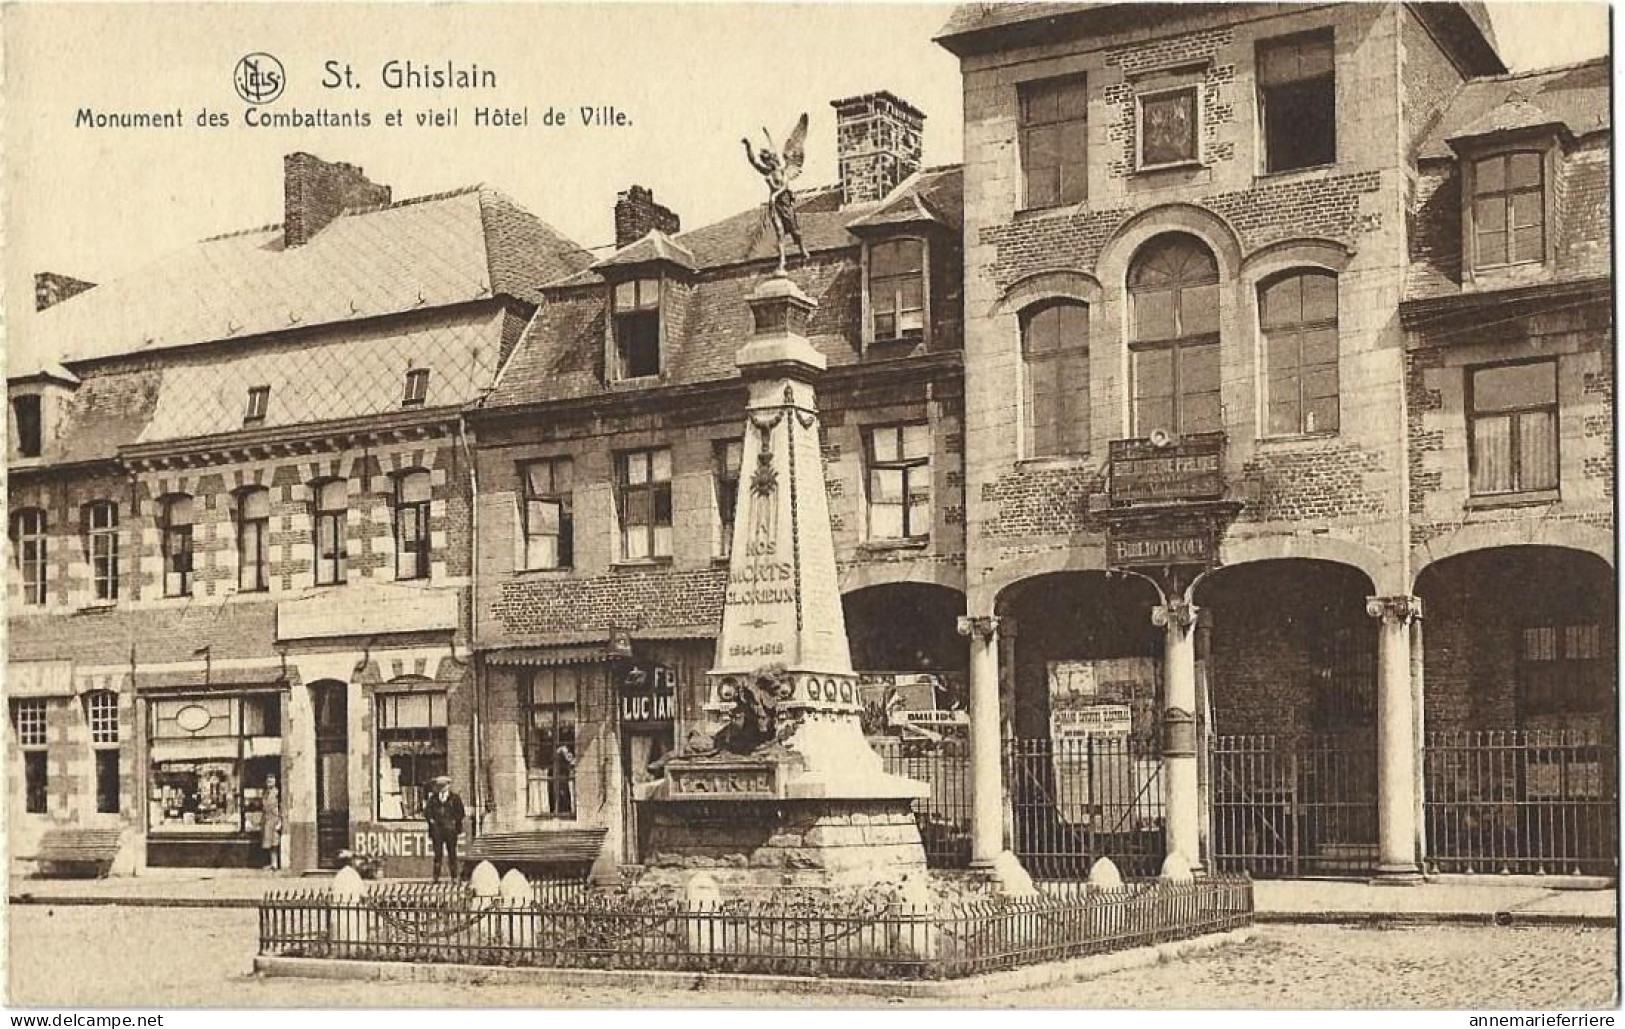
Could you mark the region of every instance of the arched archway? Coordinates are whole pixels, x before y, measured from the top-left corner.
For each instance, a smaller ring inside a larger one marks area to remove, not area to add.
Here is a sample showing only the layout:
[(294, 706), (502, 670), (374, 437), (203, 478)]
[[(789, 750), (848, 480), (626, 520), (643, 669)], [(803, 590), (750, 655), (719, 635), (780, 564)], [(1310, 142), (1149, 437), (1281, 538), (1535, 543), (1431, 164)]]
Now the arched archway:
[(1084, 876), (1095, 859), (1107, 855), (1129, 875), (1154, 875), (1164, 855), (1165, 791), (1161, 770), (1159, 713), (1162, 693), (1163, 634), (1151, 621), (1151, 609), (1161, 601), (1156, 589), (1146, 578), (1095, 571), (1061, 571), (1014, 581), (997, 595), (994, 608), (1001, 620), (1002, 666), (1008, 669), (1003, 707), (1007, 728), (1006, 767), (1014, 849), (1025, 867), (1038, 876)]
[(868, 711), (865, 730), (876, 736), (892, 729), (883, 710), (889, 705), (900, 710), (964, 710), (969, 641), (957, 633), (958, 618), (965, 613), (965, 597), (960, 591), (934, 583), (894, 582), (851, 591), (841, 597), (854, 671), (860, 673)]
[(1209, 851), (1215, 868), (1261, 875), (1345, 874), (1372, 871), (1377, 860), (1377, 622), (1366, 614), (1366, 599), (1375, 592), (1371, 578), (1359, 568), (1328, 560), (1284, 558), (1223, 567), (1198, 582), (1193, 598), (1201, 610), (1199, 681), (1204, 682)]
[(1617, 752), (1617, 616), (1613, 571), (1596, 551), (1549, 545), (1512, 545), (1456, 553), (1424, 566), (1415, 583), (1422, 605), (1424, 818), (1429, 866), (1439, 871), (1618, 874)]

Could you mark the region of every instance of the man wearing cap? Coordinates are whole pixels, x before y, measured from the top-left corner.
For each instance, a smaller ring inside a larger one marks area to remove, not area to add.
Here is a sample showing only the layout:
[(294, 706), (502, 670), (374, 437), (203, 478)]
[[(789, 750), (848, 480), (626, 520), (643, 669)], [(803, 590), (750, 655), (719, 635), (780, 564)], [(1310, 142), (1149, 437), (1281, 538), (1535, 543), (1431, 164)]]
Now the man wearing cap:
[(457, 853), (457, 840), (462, 831), (465, 814), (464, 804), (460, 796), (450, 789), (451, 777), (443, 775), (431, 779), (431, 791), (423, 809), (433, 853), (433, 874), (435, 882), (440, 879), (443, 853), (449, 857), (449, 877), (454, 881), (460, 878), (460, 868)]

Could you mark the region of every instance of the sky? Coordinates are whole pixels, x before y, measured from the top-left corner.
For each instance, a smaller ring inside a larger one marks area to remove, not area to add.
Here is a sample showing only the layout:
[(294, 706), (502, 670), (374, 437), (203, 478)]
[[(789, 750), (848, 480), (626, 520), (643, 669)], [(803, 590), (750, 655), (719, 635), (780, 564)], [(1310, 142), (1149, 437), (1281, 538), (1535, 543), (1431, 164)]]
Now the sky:
[[(763, 187), (739, 152), (741, 135), (783, 137), (801, 110), (811, 115), (803, 185), (835, 181), (834, 115), (828, 101), (886, 87), (926, 111), (925, 163), (955, 163), (960, 152), (960, 83), (957, 60), (930, 40), (952, 8), (941, 4), (334, 4), (242, 5), (26, 4), (4, 6), (6, 315), (12, 346), (26, 346), (34, 272), (47, 270), (102, 282), (205, 236), (282, 220), (282, 155), (298, 149), (358, 165), (401, 198), (489, 183), (585, 246), (610, 244), (615, 193), (634, 183), (648, 187), (692, 229), (756, 203)], [(1490, 4), (1505, 59), (1515, 70), (1580, 60), (1605, 52), (1609, 28), (1605, 4), (1544, 3)], [(274, 54), (286, 69), (286, 90), (272, 110), (367, 110), (372, 127), (299, 129), (245, 126), (231, 79), (238, 59), (254, 51)], [(379, 79), (389, 59), (430, 67), (477, 65), (496, 74), (496, 89), (460, 92), (388, 90)], [(182, 129), (75, 128), (78, 110), (182, 112)], [(529, 108), (527, 128), (479, 128), (469, 124), (475, 106)], [(617, 128), (578, 125), (580, 107), (614, 107), (630, 121)], [(418, 129), (415, 115), (450, 106), (460, 108), (460, 127)], [(328, 61), (352, 68), (359, 88), (323, 88)], [(228, 128), (199, 128), (193, 123), (204, 109), (233, 119)], [(539, 124), (550, 107), (570, 114), (564, 128)], [(383, 115), (398, 108), (406, 125), (386, 127)]]

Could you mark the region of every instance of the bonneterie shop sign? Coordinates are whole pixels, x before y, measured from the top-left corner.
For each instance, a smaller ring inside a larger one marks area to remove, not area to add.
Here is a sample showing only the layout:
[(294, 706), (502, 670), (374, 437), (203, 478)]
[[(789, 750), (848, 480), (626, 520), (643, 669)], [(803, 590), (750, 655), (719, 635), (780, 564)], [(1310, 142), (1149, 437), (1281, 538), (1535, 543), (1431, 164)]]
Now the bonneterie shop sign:
[(671, 721), (674, 717), (677, 677), (676, 670), (662, 665), (633, 667), (622, 680), (620, 695), (620, 716), (623, 724), (645, 724)]

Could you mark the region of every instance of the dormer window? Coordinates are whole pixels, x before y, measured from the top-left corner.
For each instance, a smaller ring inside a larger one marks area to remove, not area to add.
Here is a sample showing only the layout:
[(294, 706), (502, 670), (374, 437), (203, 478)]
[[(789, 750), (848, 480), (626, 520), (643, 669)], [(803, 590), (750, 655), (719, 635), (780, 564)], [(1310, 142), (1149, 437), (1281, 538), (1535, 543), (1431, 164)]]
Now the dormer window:
[(661, 368), (661, 280), (656, 277), (617, 282), (613, 288), (613, 325), (615, 368), (615, 379), (630, 379), (660, 375)]
[(430, 370), (426, 368), (417, 368), (406, 371), (405, 388), (402, 404), (403, 407), (414, 407), (423, 406), (426, 399)]
[(868, 287), (872, 317), (873, 339), (878, 342), (921, 338), (924, 334), (925, 318), (925, 246), (920, 239), (900, 239), (873, 244), (870, 249)]
[(263, 421), (267, 411), (270, 386), (255, 386), (248, 389), (247, 404), (244, 419), (245, 424)]
[(41, 456), (43, 441), (42, 398), (36, 393), (12, 397), (12, 408), (15, 446), (19, 457), (28, 458)]
[(1518, 150), (1479, 158), (1471, 162), (1467, 194), (1471, 199), (1468, 209), (1468, 239), (1473, 269), (1482, 270), (1514, 265), (1543, 263), (1546, 255), (1546, 236), (1545, 155), (1539, 150)]

